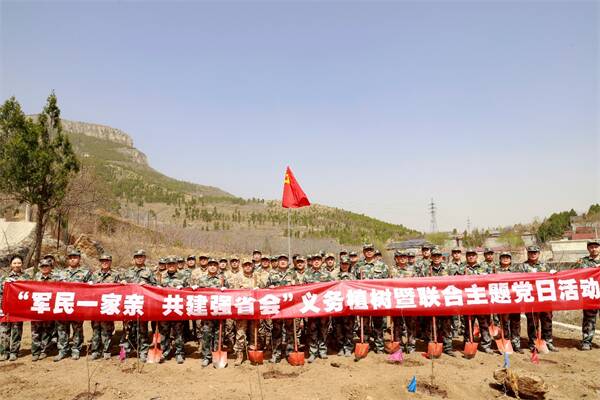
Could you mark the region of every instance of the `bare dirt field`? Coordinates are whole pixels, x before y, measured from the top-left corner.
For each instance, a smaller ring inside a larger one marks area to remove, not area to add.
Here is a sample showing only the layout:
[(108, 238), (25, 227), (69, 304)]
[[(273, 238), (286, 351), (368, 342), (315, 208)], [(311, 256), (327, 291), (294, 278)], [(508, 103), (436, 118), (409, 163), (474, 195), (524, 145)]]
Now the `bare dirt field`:
[[(432, 362), (422, 356), (423, 346), (419, 347), (420, 351), (407, 356), (402, 366), (386, 363), (387, 356), (370, 353), (367, 358), (355, 363), (353, 358), (333, 356), (302, 367), (292, 367), (285, 360), (276, 365), (251, 366), (247, 361), (240, 367), (234, 367), (232, 358), (226, 369), (202, 368), (195, 343), (186, 344), (187, 358), (181, 366), (170, 360), (163, 364), (138, 364), (134, 358), (120, 362), (116, 356), (109, 361), (88, 361), (87, 357), (76, 361), (69, 359), (54, 364), (50, 358), (33, 363), (30, 356), (29, 324), (25, 324), (22, 355), (16, 362), (0, 362), (0, 399), (178, 399), (371, 399), (489, 399), (505, 397), (503, 387), (495, 384), (493, 371), (502, 367), (503, 358), (500, 354), (488, 355), (479, 351), (474, 359), (452, 358), (444, 355), (434, 363), (432, 380)], [(560, 352), (540, 356), (540, 365), (531, 364), (529, 352), (510, 355), (511, 368), (542, 376), (549, 388), (546, 399), (600, 399), (600, 348), (596, 337), (594, 350), (587, 352), (578, 351), (580, 332), (556, 327), (555, 342), (560, 348)], [(406, 387), (414, 374), (419, 385), (415, 394), (409, 393)], [(89, 325), (86, 321), (86, 340), (91, 336)], [(462, 349), (462, 343), (455, 340), (455, 349)]]

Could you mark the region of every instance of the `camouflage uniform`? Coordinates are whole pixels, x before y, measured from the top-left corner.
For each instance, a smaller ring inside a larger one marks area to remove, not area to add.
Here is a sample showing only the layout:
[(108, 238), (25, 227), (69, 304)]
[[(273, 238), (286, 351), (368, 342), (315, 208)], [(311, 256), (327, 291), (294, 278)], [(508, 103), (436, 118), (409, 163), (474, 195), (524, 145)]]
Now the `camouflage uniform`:
[[(374, 259), (369, 262), (363, 259), (356, 266), (356, 279), (363, 279), (367, 280), (376, 279), (385, 279), (389, 278), (389, 270), (387, 265), (380, 261)], [(385, 329), (385, 317), (374, 316), (370, 318), (370, 324), (367, 325), (367, 330), (369, 338), (373, 345), (372, 347), (376, 353), (384, 352), (384, 342), (383, 333)]]
[[(282, 355), (287, 358), (287, 354), (292, 351), (294, 347), (293, 340), (293, 320), (287, 319), (277, 319), (272, 321), (272, 362), (278, 362), (282, 357)], [(267, 287), (271, 287), (292, 286), (297, 284), (298, 280), (295, 272), (292, 268), (288, 268), (285, 272), (278, 269), (271, 271), (267, 279), (266, 284)]]
[[(138, 354), (143, 363), (146, 361), (148, 352), (150, 347), (150, 343), (148, 333), (148, 325), (147, 321), (127, 321), (127, 337), (122, 337), (121, 342), (129, 353), (132, 348), (137, 348), (139, 344)], [(157, 281), (153, 272), (150, 268), (144, 265), (144, 266), (139, 267), (135, 264), (132, 268), (126, 271), (123, 277), (127, 283), (144, 284), (153, 286), (157, 286)]]
[[(335, 317), (333, 321), (336, 341), (339, 352), (338, 355), (351, 356), (353, 347), (353, 335), (356, 322), (356, 316), (346, 316), (344, 317)], [(351, 272), (345, 272), (339, 271), (337, 279), (341, 281), (355, 279)]]
[[(200, 322), (201, 354), (204, 364), (202, 365), (208, 365), (212, 360), (212, 351), (216, 351), (218, 347), (218, 336), (219, 322), (216, 320), (202, 319)], [(202, 276), (197, 280), (192, 279), (191, 284), (202, 288), (214, 288), (227, 287), (228, 285), (218, 272), (214, 275), (207, 274)]]
[[(234, 352), (239, 355), (246, 351), (247, 345), (251, 350), (255, 350), (254, 341), (255, 340), (254, 335), (255, 325), (260, 321), (241, 319), (236, 321), (235, 340), (233, 347)], [(253, 272), (250, 276), (248, 276), (242, 272), (234, 276), (231, 282), (231, 287), (235, 289), (245, 289), (264, 288), (264, 282), (260, 279), (259, 275)], [(248, 342), (253, 343), (248, 346)]]
[[(582, 331), (582, 349), (591, 349), (595, 329), (596, 325), (596, 317), (600, 310), (598, 309), (589, 309), (583, 310)], [(594, 259), (589, 256), (581, 258), (575, 268), (600, 268), (600, 256)]]
[[(236, 321), (233, 319), (226, 319), (224, 329), (224, 342), (227, 342), (228, 346), (232, 347), (235, 343), (236, 327)], [(231, 287), (234, 279), (241, 273), (241, 269), (238, 267), (237, 271), (227, 270), (223, 272), (224, 279), (228, 282), (229, 286)]]
[[(505, 338), (510, 339), (512, 344), (513, 350), (517, 352), (521, 352), (520, 334), (521, 330), (521, 317), (520, 313), (513, 313), (511, 314), (505, 314), (499, 315)], [(512, 263), (507, 269), (499, 265), (496, 269), (497, 274), (515, 273), (521, 272), (521, 266)]]
[[(7, 359), (10, 352), (11, 361), (18, 356), (21, 344), (23, 328), (23, 322), (4, 322), (0, 324), (0, 360)], [(3, 282), (0, 282), (0, 289), (2, 289), (0, 295), (0, 305), (1, 305), (4, 283), (14, 281), (31, 280), (30, 276), (24, 272), (18, 272), (11, 271), (3, 278)]]
[[(453, 335), (454, 337), (459, 336), (463, 336), (465, 327), (463, 324), (463, 318), (457, 315), (452, 315)], [(462, 273), (465, 264), (461, 261), (455, 262), (457, 261), (452, 261), (447, 264), (448, 268), (448, 275), (451, 276), (463, 274)]]
[[(307, 319), (307, 342), (309, 349), (309, 362), (311, 362), (318, 357), (323, 359), (327, 359), (327, 333), (329, 329), (329, 317), (316, 317)], [(304, 282), (308, 283), (329, 282), (334, 280), (328, 269), (322, 266), (320, 270), (313, 270), (308, 272)]]
[[(110, 357), (111, 352), (110, 348), (115, 326), (114, 321), (93, 321), (91, 322), (93, 333), (91, 343), (91, 350), (93, 359), (95, 354), (99, 354), (101, 349), (105, 357)], [(95, 284), (102, 283), (119, 283), (122, 279), (118, 273), (109, 269), (110, 270), (104, 272), (101, 270), (95, 272), (91, 276), (90, 282)]]
[[(51, 341), (54, 328), (54, 321), (31, 321), (31, 352), (33, 360), (45, 358), (47, 354)], [(42, 274), (39, 270), (33, 277), (33, 281), (48, 282), (60, 280), (60, 277), (56, 274), (52, 272), (46, 275)]]
[[(183, 324), (188, 322), (186, 321), (169, 321), (165, 320), (158, 322), (158, 329), (160, 333), (160, 345), (163, 352), (161, 358), (161, 362), (170, 357), (172, 351), (172, 347), (174, 347), (175, 352), (174, 353), (178, 363), (183, 362), (184, 352)], [(161, 287), (176, 288), (182, 288), (187, 286), (187, 282), (180, 273), (176, 272), (171, 273), (167, 272), (160, 285)], [(173, 332), (173, 346), (171, 344), (171, 332)]]
[(424, 276), (428, 276), (427, 274), (429, 270), (429, 268), (431, 264), (431, 258), (423, 258), (421, 259), (415, 263), (415, 273), (420, 276), (422, 275)]
[[(59, 354), (55, 359), (57, 361), (65, 357), (70, 351), (73, 358), (78, 358), (81, 351), (84, 339), (83, 328), (83, 321), (57, 321), (58, 342), (57, 343)], [(61, 277), (61, 281), (68, 282), (89, 282), (91, 278), (91, 273), (89, 269), (80, 265), (74, 268), (70, 267), (62, 271)], [(69, 342), (69, 336), (72, 329), (72, 346)]]
[[(528, 346), (531, 351), (535, 346), (534, 342), (537, 337), (538, 320), (541, 328), (541, 336), (543, 340), (545, 340), (549, 349), (554, 350), (552, 330), (552, 311), (547, 312), (531, 313), (526, 313), (528, 339)], [(521, 272), (535, 273), (536, 272), (546, 272), (548, 271), (545, 263), (538, 261), (533, 264), (526, 261), (521, 266)]]
[[(492, 338), (489, 331), (490, 321), (490, 315), (471, 315), (472, 323), (472, 328), (477, 320), (479, 325), (479, 330), (481, 338), (480, 343), (481, 348), (486, 352), (491, 352)], [(487, 269), (483, 267), (478, 263), (471, 266), (465, 263), (461, 272), (460, 275), (482, 275), (487, 274)], [(470, 341), (470, 333), (468, 328), (467, 317), (463, 317), (462, 325), (465, 327), (464, 332), (464, 341), (465, 343)]]
[[(443, 346), (443, 351), (446, 353), (453, 353), (452, 336), (452, 317), (440, 316), (436, 318), (436, 326), (438, 337), (441, 331)], [(447, 266), (445, 263), (441, 263), (437, 267), (431, 264), (425, 269), (421, 269), (419, 276), (423, 277), (430, 276), (448, 276)], [(427, 343), (433, 339), (432, 318), (425, 317), (426, 325), (425, 329), (429, 332), (429, 336), (425, 339)]]
[[(400, 342), (403, 335), (407, 338), (406, 348), (405, 349), (407, 353), (411, 353), (415, 351), (416, 347), (416, 327), (417, 322), (416, 317), (394, 316), (396, 317), (392, 317), (394, 333), (393, 334), (395, 340)], [(391, 274), (391, 278), (396, 279), (401, 279), (414, 277), (415, 275), (414, 269), (407, 265), (403, 267), (396, 265), (392, 268)]]

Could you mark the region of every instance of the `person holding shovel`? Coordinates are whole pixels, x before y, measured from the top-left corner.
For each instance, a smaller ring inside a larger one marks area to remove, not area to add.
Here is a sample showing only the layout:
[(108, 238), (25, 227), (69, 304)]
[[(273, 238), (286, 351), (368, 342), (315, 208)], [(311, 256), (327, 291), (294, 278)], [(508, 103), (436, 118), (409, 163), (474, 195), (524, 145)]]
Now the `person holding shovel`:
[[(202, 319), (200, 326), (200, 333), (202, 345), (200, 350), (202, 359), (202, 367), (207, 367), (212, 361), (212, 351), (217, 350), (218, 347), (215, 338), (218, 334), (219, 324), (217, 320)], [(225, 288), (229, 285), (222, 277), (219, 272), (218, 262), (213, 258), (209, 258), (207, 265), (207, 274), (202, 276), (197, 281), (192, 276), (191, 286), (193, 289), (202, 288)]]
[[(558, 349), (553, 345), (552, 324), (553, 313), (550, 311), (548, 312), (531, 313), (531, 312), (526, 313), (528, 338), (529, 338), (528, 347), (532, 352), (535, 348), (535, 341), (537, 337), (537, 330), (538, 324), (541, 328), (541, 337), (546, 343), (547, 349), (552, 352), (558, 352)], [(536, 245), (527, 247), (527, 259), (521, 266), (521, 272), (527, 272), (531, 273), (542, 272), (554, 272), (552, 271), (548, 271), (547, 265), (539, 260), (540, 254), (540, 248)]]
[[(173, 342), (176, 361), (178, 365), (184, 363), (184, 324), (188, 321), (171, 321), (165, 320), (158, 322), (158, 329), (160, 333), (160, 346), (162, 351), (162, 355), (159, 361), (161, 363), (170, 358), (172, 350), (171, 342)], [(187, 286), (187, 281), (183, 275), (179, 273), (178, 260), (174, 257), (169, 257), (166, 259), (167, 267), (167, 271), (164, 277), (160, 282), (160, 286), (164, 287), (180, 289)], [(171, 340), (171, 331), (173, 334), (173, 341)]]
[[(277, 319), (272, 321), (272, 345), (273, 349), (272, 354), (271, 363), (277, 363), (281, 361), (282, 356), (287, 357), (288, 353), (293, 350), (293, 343), (290, 343), (290, 338), (293, 338), (293, 320), (289, 319)], [(278, 268), (270, 272), (265, 285), (270, 288), (285, 286), (293, 286), (298, 283), (298, 279), (296, 273), (293, 269), (288, 268), (289, 264), (288, 257), (282, 254), (278, 258)]]
[[(462, 260), (462, 250), (458, 247), (456, 247), (451, 250), (451, 258), (448, 264), (448, 272), (450, 276), (462, 274), (464, 268), (464, 264)], [(463, 322), (461, 316), (456, 315), (452, 317), (453, 333), (453, 337), (462, 336), (464, 335), (464, 325), (461, 323)]]
[[(346, 316), (344, 317), (336, 317), (333, 319), (334, 329), (338, 350), (338, 356), (352, 357), (353, 341), (354, 328), (356, 321), (356, 316)], [(340, 260), (340, 270), (337, 277), (337, 280), (351, 280), (355, 278), (350, 271), (351, 267), (349, 257), (342, 256)]]
[[(111, 358), (111, 343), (115, 327), (114, 321), (91, 321), (93, 331), (91, 345), (91, 360), (98, 360), (101, 356), (101, 352), (104, 359), (107, 360)], [(108, 254), (103, 254), (99, 257), (100, 265), (100, 269), (92, 274), (90, 282), (94, 284), (105, 283), (119, 283), (122, 279), (118, 273), (112, 270), (112, 256)]]
[[(596, 316), (600, 310), (598, 309), (591, 309), (587, 310), (583, 310), (582, 331), (582, 336), (581, 351), (587, 351), (591, 350), (596, 323)], [(575, 268), (600, 268), (600, 239), (592, 239), (587, 242), (587, 248), (589, 255), (579, 260)]]
[[(23, 322), (4, 322), (0, 324), (0, 360), (3, 361), (7, 360), (15, 362), (19, 354), (21, 343), (23, 328)], [(30, 276), (23, 271), (23, 259), (19, 256), (12, 256), (10, 263), (10, 271), (4, 280), (4, 283), (25, 280), (31, 280)], [(0, 290), (0, 307), (2, 303), (2, 291)], [(1, 290), (4, 284), (0, 282), (0, 288)]]
[[(501, 322), (501, 329), (503, 329), (504, 335), (507, 339), (510, 339), (513, 351), (523, 355), (520, 343), (521, 323), (521, 317), (520, 313), (513, 313), (511, 314), (500, 314), (498, 315)], [(501, 252), (499, 259), (500, 262), (496, 270), (497, 275), (498, 274), (521, 272), (519, 266), (512, 263), (512, 256), (510, 252)]]
[[(393, 337), (400, 342), (400, 338), (405, 334), (407, 341), (405, 350), (407, 354), (413, 353), (416, 348), (416, 317), (394, 316), (396, 317), (392, 317), (393, 329)], [(408, 255), (406, 251), (395, 251), (394, 256), (395, 264), (391, 271), (391, 277), (395, 279), (402, 279), (414, 277), (416, 272), (408, 265)]]
[[(235, 337), (233, 348), (236, 358), (234, 365), (239, 367), (244, 361), (244, 352), (249, 348), (252, 350), (257, 350), (254, 345), (248, 346), (248, 338), (253, 344), (255, 341), (254, 335), (255, 331), (255, 325), (260, 322), (256, 320), (239, 319), (235, 323), (236, 328)], [(235, 275), (230, 281), (232, 289), (255, 289), (264, 288), (264, 283), (257, 272), (254, 271), (254, 263), (249, 259), (245, 259), (242, 263), (241, 273)]]

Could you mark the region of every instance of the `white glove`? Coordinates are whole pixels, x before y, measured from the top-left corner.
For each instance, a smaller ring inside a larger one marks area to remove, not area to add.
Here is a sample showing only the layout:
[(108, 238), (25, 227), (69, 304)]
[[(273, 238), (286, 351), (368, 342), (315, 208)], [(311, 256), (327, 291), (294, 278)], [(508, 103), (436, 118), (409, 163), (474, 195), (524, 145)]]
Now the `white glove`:
[(222, 286), (220, 289), (222, 292), (225, 291), (226, 288)]
[(552, 269), (548, 272), (551, 274), (555, 274), (558, 272), (554, 269)]
[(2, 309), (0, 309), (0, 317), (3, 317), (4, 315), (4, 313)]
[(177, 289), (181, 289), (184, 287), (181, 285), (179, 285), (175, 288)]
[(192, 290), (194, 290), (198, 289), (198, 286), (197, 285), (193, 285), (191, 286)]
[(91, 281), (86, 282), (89, 284), (87, 285), (94, 285), (94, 283), (95, 282)]

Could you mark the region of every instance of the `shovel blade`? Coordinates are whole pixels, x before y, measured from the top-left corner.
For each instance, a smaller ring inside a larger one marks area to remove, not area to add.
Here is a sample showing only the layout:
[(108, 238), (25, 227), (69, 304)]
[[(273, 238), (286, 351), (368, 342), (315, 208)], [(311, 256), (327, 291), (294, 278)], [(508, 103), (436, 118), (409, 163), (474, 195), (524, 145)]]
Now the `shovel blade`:
[(548, 354), (549, 352), (549, 350), (545, 341), (546, 340), (540, 339), (535, 339), (534, 344), (535, 342), (535, 346), (539, 354)]
[(153, 338), (152, 341), (151, 346), (160, 345), (160, 336), (158, 332), (158, 331), (154, 333), (152, 337)]
[(305, 360), (303, 352), (290, 352), (287, 359), (289, 364), (293, 366), (300, 366), (304, 365)]
[(477, 352), (478, 347), (478, 343), (474, 342), (466, 342), (465, 345), (464, 349), (463, 354), (465, 358), (470, 359), (474, 358)]
[(473, 336), (475, 337), (479, 337), (480, 333), (479, 326), (477, 323), (473, 328)]
[(501, 353), (513, 354), (514, 350), (513, 351), (512, 343), (507, 339), (497, 339), (496, 342), (498, 349)]
[(150, 349), (148, 353), (147, 360), (148, 363), (159, 363), (162, 356), (162, 350), (158, 348), (154, 347), (155, 348)]
[(369, 351), (369, 344), (367, 343), (357, 343), (356, 342), (354, 354), (355, 352), (355, 359), (361, 359), (366, 357)]
[(500, 336), (500, 330), (498, 326), (497, 326), (492, 322), (489, 327), (489, 332), (492, 337), (496, 338)]
[(216, 351), (212, 353), (213, 367), (218, 369), (225, 368), (227, 365), (227, 352), (223, 351)]
[(397, 341), (391, 342), (393, 341), (389, 341), (384, 343), (386, 353), (391, 354), (395, 353), (399, 350), (401, 345), (400, 342), (395, 342)]
[(251, 363), (260, 365), (263, 364), (264, 359), (264, 355), (263, 351), (254, 350), (250, 350), (249, 352), (248, 350), (248, 357), (251, 362)]
[(441, 356), (443, 349), (443, 343), (431, 342), (429, 343), (428, 344), (428, 349), (427, 353), (430, 358), (438, 358)]

